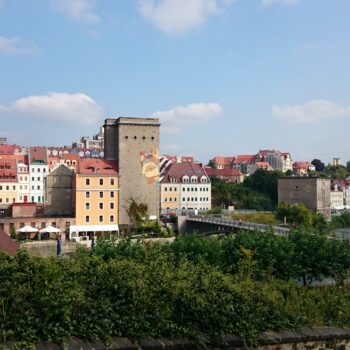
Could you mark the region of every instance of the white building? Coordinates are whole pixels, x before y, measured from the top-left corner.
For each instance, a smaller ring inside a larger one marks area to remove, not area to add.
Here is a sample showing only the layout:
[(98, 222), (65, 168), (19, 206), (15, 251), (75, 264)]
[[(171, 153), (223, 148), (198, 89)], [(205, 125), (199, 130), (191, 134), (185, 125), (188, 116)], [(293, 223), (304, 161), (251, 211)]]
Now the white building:
[(183, 163), (172, 163), (161, 176), (161, 193), (160, 197), (161, 201), (161, 207), (162, 211), (173, 210), (190, 210), (207, 211), (211, 209), (211, 184), (209, 178), (201, 164), (188, 162)]
[(285, 172), (288, 170), (293, 170), (293, 162), (289, 153), (285, 153), (281, 152), (278, 150), (268, 150), (264, 151), (260, 151), (261, 155), (263, 153), (264, 161), (269, 163), (272, 167), (275, 170), (279, 170), (283, 172)]
[(339, 210), (344, 209), (345, 204), (344, 201), (344, 192), (340, 190), (339, 189), (336, 185), (334, 189), (335, 190), (332, 190), (330, 194), (331, 204), (331, 209), (335, 209)]
[(49, 169), (47, 159), (47, 154), (46, 147), (30, 147), (29, 152), (29, 202), (44, 203), (45, 199), (44, 196), (45, 188), (44, 184), (44, 180), (49, 172)]

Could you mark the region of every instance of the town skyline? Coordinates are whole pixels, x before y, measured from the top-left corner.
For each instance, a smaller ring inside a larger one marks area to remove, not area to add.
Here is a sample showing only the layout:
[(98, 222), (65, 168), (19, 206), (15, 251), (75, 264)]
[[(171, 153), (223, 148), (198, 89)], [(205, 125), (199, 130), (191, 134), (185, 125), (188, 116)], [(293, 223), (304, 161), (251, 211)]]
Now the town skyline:
[(108, 116), (158, 117), (161, 122), (161, 153), (193, 155), (202, 163), (217, 155), (251, 154), (261, 149), (277, 149), (291, 153), (295, 160), (310, 160), (318, 158), (327, 163), (334, 157), (340, 157), (344, 165), (350, 157), (347, 148), (347, 132), (350, 126), (350, 103), (348, 95), (350, 80), (348, 39), (350, 31), (347, 15), (350, 9), (350, 3), (344, 0), (328, 1), (257, 0), (247, 1), (194, 0), (190, 3), (182, 0), (107, 2), (89, 0), (69, 1), (44, 0), (4, 1), (0, 2), (0, 72), (4, 83), (0, 87), (0, 117), (3, 135), (8, 137), (8, 142), (29, 145), (65, 145), (77, 140), (83, 135), (93, 135)]

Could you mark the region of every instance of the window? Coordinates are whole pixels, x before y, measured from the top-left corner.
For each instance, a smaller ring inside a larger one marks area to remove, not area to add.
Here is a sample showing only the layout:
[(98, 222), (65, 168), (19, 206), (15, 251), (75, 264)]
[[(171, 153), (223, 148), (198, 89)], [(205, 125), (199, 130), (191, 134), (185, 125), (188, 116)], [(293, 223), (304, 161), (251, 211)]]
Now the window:
[(35, 179), (36, 178), (32, 177), (32, 181), (35, 181)]
[(0, 192), (2, 190), (2, 186), (0, 186)]
[(31, 198), (31, 202), (35, 203), (33, 202), (35, 202), (34, 197), (33, 195)]
[(46, 172), (46, 169), (44, 167), (43, 172)]
[(86, 203), (85, 206), (86, 210), (89, 210), (90, 208), (90, 203)]
[(186, 198), (183, 198), (182, 200), (183, 202), (186, 201)]
[(32, 168), (32, 172), (35, 172), (35, 170), (36, 169)]
[(21, 202), (23, 200), (23, 196), (21, 196), (19, 198)]
[(175, 203), (177, 200), (176, 196), (174, 199)]
[(6, 190), (9, 190), (9, 186), (6, 186)]
[(99, 197), (102, 198), (103, 198), (103, 192), (101, 192), (103, 191), (99, 192)]
[(22, 181), (22, 176), (20, 176), (20, 181)]
[(52, 222), (51, 225), (56, 228), (56, 222)]
[(16, 190), (16, 186), (14, 184), (13, 186), (13, 190)]
[(87, 198), (90, 198), (90, 193), (88, 190), (85, 194), (86, 199)]
[(90, 222), (90, 216), (87, 215), (85, 218), (85, 222), (87, 223)]
[(40, 181), (40, 177), (37, 177), (37, 181)]
[(20, 190), (24, 189), (23, 188), (22, 184), (21, 186), (20, 184)]
[(2, 198), (0, 198), (0, 203), (2, 203)]
[(32, 190), (34, 190), (34, 185), (32, 185)]
[(114, 179), (112, 179), (114, 178), (110, 179), (110, 185), (112, 185), (112, 187), (115, 183), (114, 184)]
[(103, 216), (101, 214), (99, 217), (99, 222), (103, 222)]
[(40, 190), (40, 185), (39, 186), (38, 184), (37, 189)]
[(90, 179), (86, 179), (86, 181), (85, 181), (87, 186), (91, 185), (90, 184)]
[(165, 187), (164, 189), (165, 193), (167, 191), (167, 187)]
[(172, 198), (169, 198), (169, 201), (172, 202)]
[(110, 197), (113, 198), (114, 198), (114, 192), (112, 190), (110, 193)]
[(103, 185), (103, 179), (99, 179), (99, 184), (102, 185)]
[(167, 198), (166, 197), (164, 201), (167, 202)]
[(103, 203), (99, 203), (99, 209), (103, 209)]
[(110, 209), (114, 209), (114, 203), (110, 203)]
[(170, 186), (169, 191), (172, 191), (172, 188)]
[(9, 203), (9, 198), (6, 198), (6, 203)]
[(114, 216), (112, 214), (110, 217), (110, 222), (114, 222)]
[(38, 168), (38, 172), (40, 172), (40, 168)]
[(177, 190), (176, 186), (174, 189), (175, 193)]

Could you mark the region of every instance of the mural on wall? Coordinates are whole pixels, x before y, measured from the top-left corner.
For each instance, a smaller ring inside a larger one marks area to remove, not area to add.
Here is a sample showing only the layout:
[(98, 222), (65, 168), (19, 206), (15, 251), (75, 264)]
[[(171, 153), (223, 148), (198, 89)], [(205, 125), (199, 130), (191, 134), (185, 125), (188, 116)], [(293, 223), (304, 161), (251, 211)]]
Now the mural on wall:
[(160, 161), (160, 154), (159, 149), (152, 149), (154, 150), (145, 151), (141, 151), (139, 152), (142, 169), (142, 174), (146, 177), (148, 185), (149, 184), (157, 183), (159, 182), (160, 172), (159, 159)]

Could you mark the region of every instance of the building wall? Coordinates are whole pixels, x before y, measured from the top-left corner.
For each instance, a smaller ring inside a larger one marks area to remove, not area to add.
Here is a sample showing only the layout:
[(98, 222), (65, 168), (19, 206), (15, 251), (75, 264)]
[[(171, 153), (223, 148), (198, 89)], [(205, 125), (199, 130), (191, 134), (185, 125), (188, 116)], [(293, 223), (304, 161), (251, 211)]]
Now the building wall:
[(0, 206), (8, 206), (13, 203), (18, 201), (18, 183), (16, 182), (0, 182)]
[(45, 201), (44, 194), (44, 179), (47, 175), (49, 172), (48, 165), (44, 164), (30, 164), (29, 167), (29, 201), (31, 202), (35, 202), (42, 203)]
[(341, 191), (331, 191), (330, 200), (331, 198), (331, 208), (344, 207), (344, 193)]
[(29, 192), (29, 177), (28, 166), (22, 163), (21, 163), (19, 164), (18, 165), (18, 200), (16, 200), (20, 203), (28, 202), (30, 201)]
[(179, 209), (180, 205), (180, 184), (172, 183), (163, 183), (165, 184), (161, 184), (161, 192), (160, 196), (161, 200), (161, 208), (162, 210), (171, 209)]
[[(110, 175), (86, 175), (76, 174), (75, 181), (76, 190), (75, 193), (75, 202), (76, 224), (84, 226), (91, 225), (119, 225), (119, 192), (118, 177)], [(100, 179), (103, 179), (103, 185), (100, 184)], [(114, 180), (114, 184), (110, 184), (112, 179)], [(90, 184), (87, 184), (87, 179), (89, 180)], [(102, 221), (99, 219), (102, 215)], [(102, 209), (100, 206), (102, 203)]]
[(206, 211), (211, 209), (211, 183), (190, 183), (188, 184), (181, 184), (180, 203), (180, 209), (196, 209), (202, 211)]
[(282, 202), (290, 204), (298, 204), (303, 203), (308, 209), (316, 211), (323, 214), (329, 220), (331, 215), (330, 208), (331, 203), (330, 194), (330, 179), (312, 178), (282, 178), (278, 180), (278, 203)]
[(120, 188), (119, 199), (119, 221), (120, 225), (127, 225), (131, 222), (126, 211), (131, 199), (147, 204), (149, 215), (159, 217), (159, 197), (160, 193), (159, 180), (159, 120), (152, 118), (118, 118), (105, 120), (105, 155), (107, 159), (113, 159), (117, 161), (118, 170), (120, 178), (119, 183)]
[(61, 166), (53, 172), (46, 177), (45, 182), (45, 204), (44, 211), (45, 215), (50, 216), (73, 216), (74, 212), (72, 199), (73, 195), (73, 187), (72, 183), (74, 172), (65, 167), (66, 166)]

